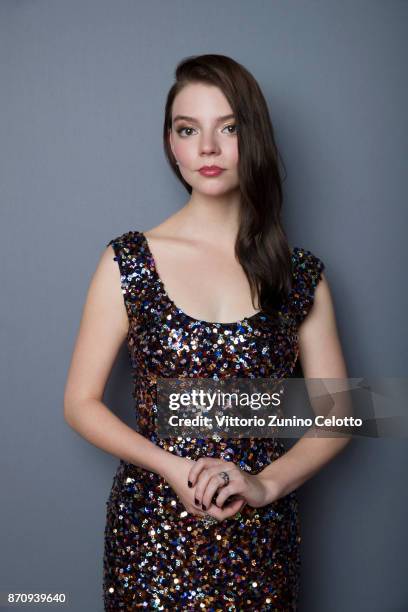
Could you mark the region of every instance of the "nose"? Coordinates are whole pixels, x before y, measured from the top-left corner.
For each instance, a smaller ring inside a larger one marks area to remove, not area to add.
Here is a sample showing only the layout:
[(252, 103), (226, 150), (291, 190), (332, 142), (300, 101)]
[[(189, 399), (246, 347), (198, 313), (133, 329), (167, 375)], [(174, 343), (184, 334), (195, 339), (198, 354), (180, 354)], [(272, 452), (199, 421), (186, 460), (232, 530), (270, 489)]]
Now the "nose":
[(206, 155), (211, 154), (217, 154), (220, 152), (220, 148), (216, 138), (213, 133), (209, 132), (203, 132), (200, 141), (200, 145), (201, 153)]

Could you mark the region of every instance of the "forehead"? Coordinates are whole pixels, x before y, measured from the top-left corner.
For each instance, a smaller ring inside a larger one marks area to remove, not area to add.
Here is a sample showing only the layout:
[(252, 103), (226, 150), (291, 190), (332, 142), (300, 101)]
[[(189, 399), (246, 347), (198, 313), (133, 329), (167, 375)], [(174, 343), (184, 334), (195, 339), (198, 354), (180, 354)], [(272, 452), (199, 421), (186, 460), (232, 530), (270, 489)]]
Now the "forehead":
[(174, 99), (172, 111), (172, 116), (181, 115), (187, 115), (195, 117), (198, 119), (203, 118), (215, 118), (221, 115), (226, 115), (232, 113), (232, 109), (227, 99), (222, 91), (217, 86), (201, 83), (190, 83), (181, 90)]

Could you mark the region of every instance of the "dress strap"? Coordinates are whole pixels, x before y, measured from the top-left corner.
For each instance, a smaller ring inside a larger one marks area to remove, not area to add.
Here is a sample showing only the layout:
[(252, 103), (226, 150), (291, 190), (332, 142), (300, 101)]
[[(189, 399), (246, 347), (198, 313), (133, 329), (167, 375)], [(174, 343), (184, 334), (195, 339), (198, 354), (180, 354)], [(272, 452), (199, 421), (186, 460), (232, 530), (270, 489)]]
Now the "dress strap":
[(120, 283), (125, 306), (129, 321), (137, 319), (142, 311), (146, 295), (145, 286), (149, 279), (146, 273), (146, 265), (141, 236), (138, 231), (128, 231), (112, 239), (107, 243), (107, 247), (112, 246), (115, 255), (113, 259), (118, 263), (120, 274)]
[(323, 261), (316, 256), (311, 251), (298, 247), (294, 247), (292, 251), (292, 257), (293, 283), (290, 295), (290, 305), (292, 313), (298, 326), (302, 323), (312, 308), (314, 301), (315, 291), (320, 279), (322, 278), (321, 274), (325, 268)]

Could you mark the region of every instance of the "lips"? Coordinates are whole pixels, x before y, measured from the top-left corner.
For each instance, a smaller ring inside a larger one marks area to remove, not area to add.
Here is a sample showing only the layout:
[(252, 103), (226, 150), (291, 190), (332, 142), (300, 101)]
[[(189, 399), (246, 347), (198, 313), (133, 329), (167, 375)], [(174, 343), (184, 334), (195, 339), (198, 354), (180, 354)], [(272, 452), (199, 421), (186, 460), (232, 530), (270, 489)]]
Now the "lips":
[(224, 169), (214, 165), (212, 166), (204, 166), (199, 169), (200, 174), (204, 176), (217, 176), (222, 173)]

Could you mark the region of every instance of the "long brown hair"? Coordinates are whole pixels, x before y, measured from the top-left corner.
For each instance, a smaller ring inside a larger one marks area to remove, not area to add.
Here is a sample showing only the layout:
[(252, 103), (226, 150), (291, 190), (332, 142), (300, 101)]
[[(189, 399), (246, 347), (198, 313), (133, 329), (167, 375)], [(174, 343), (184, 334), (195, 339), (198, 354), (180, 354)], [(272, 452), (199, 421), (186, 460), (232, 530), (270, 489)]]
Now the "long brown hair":
[(236, 117), (239, 157), (238, 168), (241, 202), (239, 228), (235, 245), (235, 253), (244, 270), (250, 285), (252, 304), (256, 310), (254, 300), (258, 295), (260, 308), (265, 312), (273, 313), (291, 289), (291, 253), (281, 219), (282, 199), (282, 183), (278, 161), (280, 157), (275, 141), (273, 128), (266, 102), (258, 83), (246, 68), (228, 56), (216, 54), (207, 54), (187, 57), (178, 64), (175, 71), (175, 82), (167, 95), (163, 133), (165, 153), (173, 171), (189, 193), (193, 193), (192, 188), (181, 175), (169, 143), (168, 134), (172, 127), (172, 108), (175, 97), (188, 84), (200, 82), (217, 86), (225, 95)]

